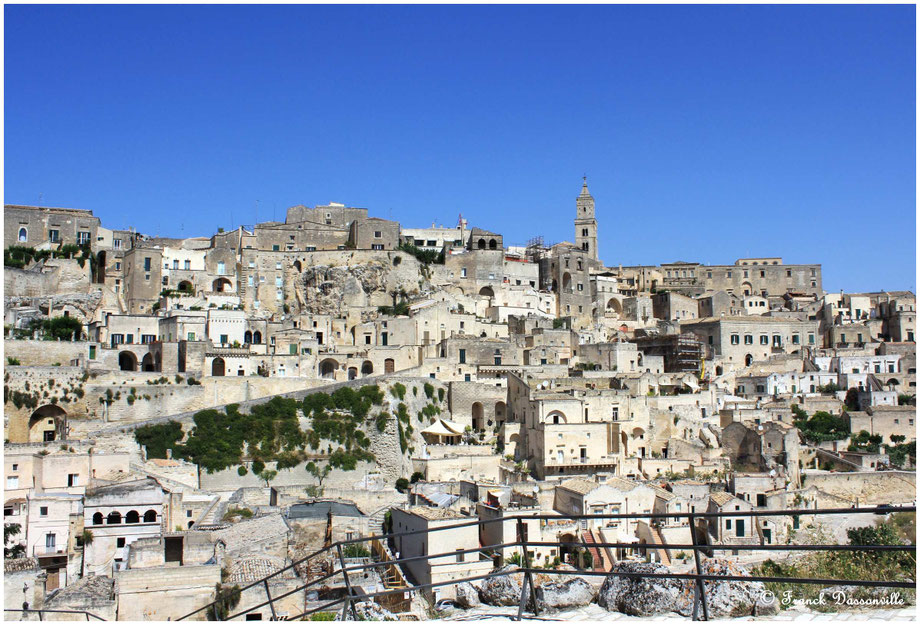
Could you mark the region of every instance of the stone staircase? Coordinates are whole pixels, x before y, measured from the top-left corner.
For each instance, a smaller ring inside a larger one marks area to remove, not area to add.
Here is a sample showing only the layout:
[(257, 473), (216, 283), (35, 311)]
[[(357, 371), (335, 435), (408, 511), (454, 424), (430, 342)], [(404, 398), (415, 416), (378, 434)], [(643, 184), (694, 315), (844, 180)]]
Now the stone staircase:
[(592, 564), (595, 571), (607, 572), (612, 568), (612, 564), (606, 554), (602, 549), (595, 546), (598, 541), (595, 538), (592, 530), (582, 530), (582, 539), (592, 556)]

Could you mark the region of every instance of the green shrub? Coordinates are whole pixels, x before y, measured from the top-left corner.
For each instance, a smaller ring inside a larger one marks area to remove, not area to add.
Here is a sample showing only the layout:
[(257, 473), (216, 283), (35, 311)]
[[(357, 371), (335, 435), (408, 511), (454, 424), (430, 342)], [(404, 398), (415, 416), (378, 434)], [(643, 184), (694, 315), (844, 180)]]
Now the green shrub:
[(406, 387), (402, 384), (397, 382), (390, 389), (391, 394), (401, 400), (404, 400), (406, 391)]
[(247, 471), (246, 467), (242, 465), (238, 467), (237, 472), (240, 477), (244, 476), (248, 474), (248, 469)]
[(178, 452), (178, 443), (183, 437), (182, 424), (176, 421), (172, 420), (162, 424), (155, 424), (138, 427), (134, 432), (135, 439), (138, 444), (146, 446), (148, 458), (166, 458), (166, 449), (172, 449)]
[(410, 481), (411, 483), (415, 483), (419, 481), (424, 479), (424, 474), (420, 472), (417, 471), (412, 474)]
[(317, 612), (310, 615), (310, 621), (332, 621), (336, 620), (336, 614), (331, 612)]
[(343, 556), (351, 558), (361, 558), (370, 557), (370, 552), (362, 543), (349, 543), (343, 547)]
[(424, 390), (426, 397), (430, 400), (433, 398), (434, 394), (434, 388), (431, 384), (426, 382), (424, 385)]
[(410, 485), (409, 480), (401, 477), (396, 480), (395, 486), (398, 491), (403, 493), (407, 491)]

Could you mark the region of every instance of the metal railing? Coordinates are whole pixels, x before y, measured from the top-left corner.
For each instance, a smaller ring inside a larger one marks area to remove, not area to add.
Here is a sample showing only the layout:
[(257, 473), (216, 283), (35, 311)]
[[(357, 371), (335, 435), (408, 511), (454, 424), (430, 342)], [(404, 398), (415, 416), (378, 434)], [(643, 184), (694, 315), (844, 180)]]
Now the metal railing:
[[(21, 613), (23, 617), (29, 614), (36, 614), (39, 621), (52, 620), (57, 620), (53, 618), (48, 619), (46, 615), (63, 614), (69, 614), (83, 615), (86, 621), (93, 619), (101, 621), (107, 620), (88, 611), (47, 609), (15, 609), (5, 608), (4, 613)], [(27, 620), (25, 619), (20, 619), (6, 618), (3, 620)], [(71, 618), (64, 618), (63, 620), (74, 620)]]
[[(825, 515), (886, 514), (897, 512), (917, 512), (914, 506), (867, 508), (758, 510), (723, 512), (655, 513), (581, 515), (514, 514), (494, 519), (468, 521), (430, 529), (398, 532), (339, 541), (312, 553), (273, 573), (239, 589), (240, 594), (259, 585), (265, 588), (266, 600), (223, 616), (223, 620), (231, 620), (269, 605), (274, 620), (300, 620), (313, 614), (341, 606), (341, 620), (349, 620), (348, 615), (358, 620), (354, 604), (403, 594), (516, 574), (524, 575), (516, 620), (521, 620), (527, 612), (538, 616), (540, 610), (532, 575), (591, 576), (688, 580), (694, 584), (692, 620), (710, 620), (710, 615), (705, 584), (710, 581), (765, 582), (808, 584), (828, 586), (842, 585), (889, 588), (915, 588), (917, 582), (785, 577), (744, 576), (703, 573), (700, 553), (709, 554), (719, 551), (803, 552), (816, 551), (913, 552), (917, 545), (827, 545), (712, 543), (702, 540), (710, 536), (708, 527), (697, 524), (711, 519), (749, 517), (809, 517)], [(687, 550), (693, 552), (695, 573), (638, 573), (621, 571), (548, 569), (532, 567), (529, 549), (534, 547), (569, 547), (575, 549)], [(520, 548), (522, 566), (512, 570), (494, 570), (490, 573), (370, 592), (359, 592), (351, 584), (349, 574), (399, 565), (477, 554), (487, 550), (497, 553), (506, 548)], [(528, 541), (525, 521), (559, 521), (632, 520), (661, 521), (666, 519), (687, 519), (693, 544), (623, 543), (572, 541)], [(384, 561), (363, 563), (349, 566), (343, 550), (349, 546), (374, 541), (384, 544), (395, 539), (458, 529), (512, 523), (516, 525), (515, 541), (417, 556), (391, 558)], [(345, 590), (344, 596), (307, 609), (296, 615), (278, 617), (275, 605), (278, 601), (308, 590), (340, 577)], [(331, 571), (285, 592), (272, 596), (269, 581), (315, 558), (324, 556), (333, 560)], [(176, 620), (184, 620), (205, 612), (210, 619), (218, 620), (220, 600), (216, 600)]]

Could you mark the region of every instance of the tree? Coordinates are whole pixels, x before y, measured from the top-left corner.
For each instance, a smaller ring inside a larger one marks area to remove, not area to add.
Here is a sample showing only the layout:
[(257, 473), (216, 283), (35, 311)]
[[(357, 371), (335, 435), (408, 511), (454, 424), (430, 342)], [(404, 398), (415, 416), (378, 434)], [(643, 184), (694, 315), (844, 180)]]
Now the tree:
[(312, 460), (306, 465), (305, 469), (318, 480), (319, 487), (321, 487), (324, 480), (332, 470), (331, 464), (327, 463), (320, 469)]
[(418, 482), (419, 481), (424, 479), (424, 474), (420, 472), (416, 471), (411, 475), (410, 482), (413, 484)]
[(21, 533), (21, 528), (20, 524), (13, 523), (4, 525), (4, 559), (13, 559), (23, 557), (25, 554), (25, 546), (20, 543), (16, 543), (9, 547), (6, 546), (13, 539)]
[(858, 395), (859, 391), (855, 388), (850, 388), (847, 392), (845, 398), (845, 403), (848, 410), (853, 411), (857, 411), (859, 408)]
[(45, 340), (54, 340), (59, 339), (63, 341), (68, 341), (73, 339), (75, 334), (78, 339), (81, 335), (83, 330), (83, 324), (77, 319), (73, 317), (65, 317), (61, 316), (46, 320), (40, 322), (40, 327), (44, 332)]
[(277, 470), (264, 469), (263, 471), (259, 472), (258, 476), (265, 482), (267, 487), (270, 487), (270, 482), (276, 478), (278, 474)]
[(402, 477), (396, 480), (395, 487), (399, 492), (404, 493), (409, 489), (409, 482), (406, 478)]

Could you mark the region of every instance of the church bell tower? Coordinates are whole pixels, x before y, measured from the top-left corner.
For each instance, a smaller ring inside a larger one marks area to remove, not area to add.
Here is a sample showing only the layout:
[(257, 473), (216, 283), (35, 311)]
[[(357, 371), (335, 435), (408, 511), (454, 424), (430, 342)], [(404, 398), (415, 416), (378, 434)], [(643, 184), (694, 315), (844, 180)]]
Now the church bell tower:
[(583, 250), (594, 260), (598, 260), (597, 239), (597, 222), (595, 218), (595, 202), (588, 190), (585, 177), (584, 176), (582, 190), (576, 201), (575, 236), (576, 245)]

